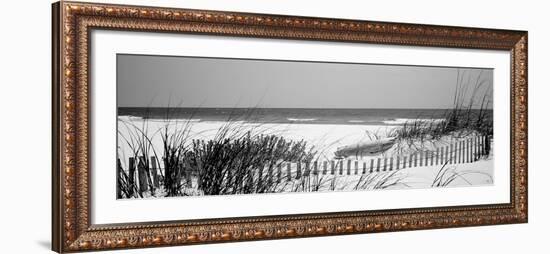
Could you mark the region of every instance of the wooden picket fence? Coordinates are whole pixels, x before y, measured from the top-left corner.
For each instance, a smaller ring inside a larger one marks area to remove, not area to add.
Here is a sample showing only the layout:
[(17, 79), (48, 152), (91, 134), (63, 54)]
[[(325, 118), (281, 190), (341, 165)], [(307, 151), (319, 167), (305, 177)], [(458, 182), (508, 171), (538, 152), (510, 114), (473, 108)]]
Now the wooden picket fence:
[[(476, 136), (466, 139), (454, 140), (445, 146), (437, 147), (433, 150), (427, 150), (413, 153), (407, 156), (378, 157), (367, 160), (338, 160), (303, 162), (283, 162), (269, 168), (255, 170), (255, 177), (272, 181), (291, 181), (305, 177), (323, 175), (354, 175), (384, 172), (409, 168), (456, 164), (472, 163), (489, 154), (491, 147), (489, 136)], [(157, 158), (153, 156), (147, 161), (144, 156), (137, 159), (131, 156), (128, 163), (129, 171), (124, 171), (119, 160), (117, 171), (119, 178), (128, 179), (123, 183), (132, 186), (130, 195), (147, 191), (152, 188), (159, 189), (163, 170), (159, 165)], [(192, 186), (192, 179), (197, 172), (185, 172), (181, 177), (185, 180), (188, 186)], [(117, 195), (123, 195), (119, 188), (120, 182), (117, 186)]]

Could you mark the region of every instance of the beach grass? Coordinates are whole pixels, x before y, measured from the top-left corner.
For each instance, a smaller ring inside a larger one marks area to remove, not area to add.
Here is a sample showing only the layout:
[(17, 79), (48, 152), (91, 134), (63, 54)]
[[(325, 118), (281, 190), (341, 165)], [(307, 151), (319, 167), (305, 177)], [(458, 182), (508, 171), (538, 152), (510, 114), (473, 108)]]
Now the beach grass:
[(388, 136), (396, 137), (398, 141), (412, 145), (426, 141), (431, 141), (438, 140), (444, 137), (449, 136), (456, 138), (466, 137), (472, 134), (491, 138), (493, 133), (492, 98), (492, 85), (485, 80), (481, 80), (483, 70), (476, 75), (472, 73), (457, 70), (457, 76), (453, 101), (453, 106), (445, 111), (442, 117), (440, 116), (426, 119), (425, 117), (405, 122), (401, 127), (393, 130)]

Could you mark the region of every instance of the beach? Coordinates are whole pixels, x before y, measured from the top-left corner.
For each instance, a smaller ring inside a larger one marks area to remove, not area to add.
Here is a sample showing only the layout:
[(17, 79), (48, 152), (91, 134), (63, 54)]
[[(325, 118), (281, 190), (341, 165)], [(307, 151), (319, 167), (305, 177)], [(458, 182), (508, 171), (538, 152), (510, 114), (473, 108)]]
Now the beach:
[[(475, 135), (466, 136), (459, 140), (451, 136), (442, 137), (436, 141), (418, 141), (412, 143), (398, 142), (383, 152), (376, 154), (347, 157), (341, 160), (334, 156), (338, 148), (352, 144), (386, 138), (410, 119), (393, 119), (377, 124), (346, 124), (314, 123), (309, 119), (291, 119), (289, 123), (264, 123), (241, 121), (227, 121), (192, 119), (168, 119), (146, 118), (131, 116), (118, 116), (118, 151), (124, 168), (128, 167), (126, 162), (133, 152), (127, 140), (133, 135), (137, 137), (144, 133), (148, 138), (149, 156), (163, 157), (163, 133), (185, 132), (184, 145), (189, 146), (195, 141), (205, 141), (217, 139), (221, 130), (228, 129), (232, 130), (234, 137), (250, 132), (258, 136), (274, 135), (297, 142), (305, 141), (309, 149), (316, 151), (314, 159), (318, 165), (317, 171), (313, 173), (313, 164), (307, 169), (294, 163), (288, 165), (288, 173), (284, 163), (282, 178), (287, 179), (279, 187), (279, 192), (309, 191), (313, 184), (317, 191), (334, 191), (365, 190), (381, 188), (388, 189), (446, 187), (477, 186), (492, 185), (493, 159), (492, 153), (469, 163), (456, 163), (443, 164), (443, 157), (435, 156), (435, 151), (443, 153), (443, 147), (459, 147), (462, 141), (475, 137)], [(189, 179), (189, 187), (183, 191), (191, 195), (204, 195), (195, 189), (197, 178)], [(331, 173), (330, 164), (323, 174), (322, 162), (337, 163)], [(309, 177), (298, 179), (296, 175), (305, 173)], [(384, 182), (385, 185), (377, 186), (375, 181)], [(454, 152), (457, 157), (463, 152), (458, 150)], [(162, 190), (154, 196), (165, 195)], [(412, 164), (412, 155), (416, 155)]]
[[(143, 119), (138, 117), (120, 116), (118, 119), (118, 130), (121, 135), (126, 136), (137, 127), (144, 130), (151, 139), (154, 150), (161, 153), (162, 149), (162, 145), (161, 132), (168, 126), (169, 132), (173, 132), (184, 129), (189, 132), (186, 142), (191, 143), (192, 139), (199, 140), (211, 140), (215, 138), (219, 130), (228, 124), (242, 132), (250, 130), (256, 134), (271, 135), (281, 136), (290, 140), (299, 141), (303, 140), (313, 148), (319, 152), (318, 158), (328, 160), (333, 159), (335, 150), (339, 147), (359, 142), (371, 140), (374, 134), (384, 138), (392, 130), (397, 127), (393, 125), (366, 125), (320, 124), (292, 123), (288, 124), (270, 123), (249, 123), (240, 121), (236, 121), (231, 123), (219, 121), (204, 121), (180, 119), (172, 119), (168, 120), (160, 119)], [(130, 149), (123, 138), (119, 135), (118, 145), (120, 151), (123, 155), (131, 154)]]

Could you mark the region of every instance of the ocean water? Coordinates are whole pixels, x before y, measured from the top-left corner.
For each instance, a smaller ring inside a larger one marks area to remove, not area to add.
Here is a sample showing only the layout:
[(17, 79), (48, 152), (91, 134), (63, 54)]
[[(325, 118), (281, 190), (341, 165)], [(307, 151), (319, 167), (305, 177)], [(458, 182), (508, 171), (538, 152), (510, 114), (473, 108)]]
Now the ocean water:
[(118, 110), (118, 116), (126, 116), (137, 117), (145, 119), (189, 119), (195, 122), (222, 121), (238, 121), (264, 123), (297, 124), (333, 124), (356, 125), (401, 125), (408, 121), (417, 120), (433, 120), (442, 119), (449, 109), (322, 109), (300, 108), (144, 108), (138, 107), (126, 108), (120, 107)]

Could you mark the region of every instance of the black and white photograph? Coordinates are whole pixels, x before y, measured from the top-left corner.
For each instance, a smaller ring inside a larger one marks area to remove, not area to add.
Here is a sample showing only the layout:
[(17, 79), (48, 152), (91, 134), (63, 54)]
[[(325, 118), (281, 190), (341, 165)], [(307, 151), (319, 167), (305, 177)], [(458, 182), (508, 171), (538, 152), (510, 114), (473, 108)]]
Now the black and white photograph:
[(488, 68), (392, 65), (369, 63), (323, 62), (280, 60), (117, 54), (117, 160), (116, 165), (117, 199), (131, 199), (223, 195), (264, 194), (307, 192), (366, 191), (404, 189), (466, 187), (493, 185), (493, 70)]

